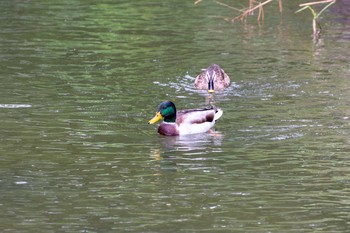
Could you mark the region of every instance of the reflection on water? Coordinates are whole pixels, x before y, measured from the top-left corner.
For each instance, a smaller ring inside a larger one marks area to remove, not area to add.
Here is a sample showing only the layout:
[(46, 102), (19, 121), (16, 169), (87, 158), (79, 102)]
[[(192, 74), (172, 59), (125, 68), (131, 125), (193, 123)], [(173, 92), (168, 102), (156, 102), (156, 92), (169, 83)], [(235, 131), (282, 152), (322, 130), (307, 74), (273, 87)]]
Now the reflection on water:
[(214, 131), (209, 131), (211, 132), (201, 134), (185, 135), (178, 136), (174, 137), (165, 137), (161, 139), (160, 143), (162, 147), (167, 149), (170, 150), (174, 149), (190, 153), (193, 151), (200, 149), (207, 146), (207, 145), (216, 146), (220, 146), (223, 136), (220, 132)]
[[(164, 155), (154, 155), (153, 156), (151, 152), (151, 157), (157, 158), (166, 156), (173, 151), (178, 152), (183, 152), (183, 155), (203, 154), (204, 155), (213, 151), (217, 152), (221, 152), (220, 147), (223, 136), (220, 132), (211, 130), (207, 133), (199, 134), (187, 135), (183, 135), (171, 137), (159, 136), (160, 138), (159, 146)], [(207, 151), (203, 151), (203, 147), (207, 149)], [(154, 149), (151, 150), (154, 151)]]
[(224, 151), (222, 151), (221, 144), (224, 136), (218, 131), (211, 130), (210, 132), (201, 134), (185, 135), (177, 136), (173, 137), (159, 136), (159, 146), (150, 149), (150, 157), (159, 162), (159, 167), (160, 171), (176, 171), (184, 169), (210, 171), (212, 168), (204, 163), (206, 161), (214, 159), (213, 155), (217, 156)]
[[(312, 44), (309, 14), (295, 16), (294, 1), (286, 1), (282, 21), (278, 12), (266, 14), (264, 25), (257, 26), (254, 21), (244, 24), (229, 24), (217, 15), (232, 15), (231, 10), (208, 0), (195, 7), (192, 1), (145, 2), (141, 1), (24, 1), (2, 0), (0, 4), (1, 29), (0, 110), (0, 181), (1, 231), (7, 232), (141, 232), (348, 232), (349, 194), (349, 93), (349, 31), (345, 15), (336, 15), (331, 11), (324, 12), (322, 20), (324, 32), (318, 45)], [(156, 126), (150, 127), (147, 122), (156, 105), (167, 99), (173, 100), (180, 109), (206, 107), (211, 104), (220, 107), (224, 113), (210, 133), (172, 137), (157, 135)], [(201, 69), (212, 63), (221, 64), (234, 82), (229, 88), (212, 95), (194, 88), (194, 78)], [(334, 13), (343, 10), (334, 7)]]

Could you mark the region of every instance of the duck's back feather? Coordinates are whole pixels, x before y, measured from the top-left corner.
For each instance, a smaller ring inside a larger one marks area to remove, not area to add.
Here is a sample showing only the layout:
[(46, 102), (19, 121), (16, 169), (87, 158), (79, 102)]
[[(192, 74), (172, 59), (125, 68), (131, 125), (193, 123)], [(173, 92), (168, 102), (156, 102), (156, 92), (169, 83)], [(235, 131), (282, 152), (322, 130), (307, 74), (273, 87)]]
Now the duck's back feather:
[(220, 118), (222, 114), (222, 110), (220, 109), (215, 108), (212, 108), (208, 109), (194, 109), (190, 110), (180, 111), (179, 110), (176, 123), (178, 126), (178, 131), (180, 135), (183, 134), (191, 134), (207, 132), (211, 128), (214, 126), (216, 120)]
[(215, 110), (213, 109), (193, 109), (189, 110), (177, 111), (177, 118), (176, 123), (179, 124), (185, 123), (190, 124), (200, 124), (206, 122), (212, 122), (214, 119), (215, 114)]
[(212, 64), (212, 65), (207, 68), (208, 69), (203, 69), (201, 73), (196, 77), (195, 82), (195, 87), (201, 89), (207, 89), (209, 80), (207, 74), (208, 71), (211, 70), (216, 73), (215, 77), (214, 82), (215, 83), (214, 88), (219, 90), (222, 89), (229, 87), (231, 83), (229, 77), (225, 72), (220, 66), (216, 64)]

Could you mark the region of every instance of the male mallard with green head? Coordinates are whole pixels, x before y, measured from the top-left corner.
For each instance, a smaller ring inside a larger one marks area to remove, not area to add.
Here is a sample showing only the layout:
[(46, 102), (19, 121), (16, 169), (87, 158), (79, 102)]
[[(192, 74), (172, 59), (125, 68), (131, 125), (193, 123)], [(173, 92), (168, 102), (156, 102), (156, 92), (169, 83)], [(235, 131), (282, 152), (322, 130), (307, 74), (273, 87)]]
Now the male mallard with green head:
[(221, 90), (230, 86), (230, 78), (220, 66), (216, 64), (212, 64), (206, 69), (205, 69), (196, 77), (194, 86), (199, 89), (207, 89), (209, 93), (213, 93), (215, 89), (216, 90)]
[(163, 121), (158, 128), (158, 133), (167, 136), (173, 136), (189, 134), (203, 133), (208, 131), (215, 125), (215, 121), (220, 118), (223, 113), (221, 109), (213, 107), (209, 108), (201, 109), (189, 109), (180, 111), (176, 111), (176, 108), (173, 102), (169, 101), (165, 101), (160, 104), (157, 111), (155, 116), (149, 122), (149, 124), (153, 124), (162, 119), (163, 117)]

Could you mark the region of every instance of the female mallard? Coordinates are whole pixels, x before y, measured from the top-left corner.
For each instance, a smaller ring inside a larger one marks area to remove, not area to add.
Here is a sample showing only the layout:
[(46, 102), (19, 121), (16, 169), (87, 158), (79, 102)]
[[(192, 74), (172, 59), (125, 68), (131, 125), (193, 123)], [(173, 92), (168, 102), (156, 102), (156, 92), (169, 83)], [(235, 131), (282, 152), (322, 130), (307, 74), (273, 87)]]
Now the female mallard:
[(230, 78), (220, 66), (216, 64), (211, 64), (208, 68), (204, 70), (196, 77), (195, 82), (195, 87), (199, 89), (207, 89), (209, 93), (213, 93), (215, 89), (216, 90), (221, 90), (228, 87), (230, 84)]
[(203, 109), (191, 109), (179, 111), (177, 113), (174, 103), (170, 101), (165, 101), (160, 104), (157, 111), (155, 116), (149, 122), (150, 125), (164, 118), (158, 129), (158, 133), (164, 135), (169, 136), (173, 136), (189, 134), (203, 133), (209, 131), (214, 125), (216, 120), (220, 118), (223, 113), (222, 109), (212, 107)]

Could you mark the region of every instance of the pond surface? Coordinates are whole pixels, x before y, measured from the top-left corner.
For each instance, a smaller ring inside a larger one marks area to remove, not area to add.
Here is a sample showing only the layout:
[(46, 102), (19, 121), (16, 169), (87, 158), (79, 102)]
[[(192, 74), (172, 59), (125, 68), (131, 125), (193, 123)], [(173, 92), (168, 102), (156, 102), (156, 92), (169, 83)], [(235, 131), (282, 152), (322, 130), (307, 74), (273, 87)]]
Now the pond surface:
[[(311, 36), (311, 15), (307, 11), (294, 15), (298, 5), (295, 1), (285, 1), (283, 16), (279, 15), (276, 4), (265, 8), (265, 23), (259, 26), (253, 15), (246, 24), (226, 22), (222, 17), (232, 17), (237, 13), (212, 1), (205, 1), (195, 6), (192, 1), (176, 1), (156, 2), (147, 1), (31, 1), (5, 0), (0, 2), (0, 61), (0, 122), (0, 188), (0, 223), (2, 232), (343, 232), (349, 231), (350, 209), (350, 32), (349, 19), (343, 5), (322, 15), (323, 34), (318, 44), (313, 44)], [(194, 76), (212, 63), (220, 64), (234, 82), (231, 87), (210, 98), (225, 112), (215, 127), (215, 132), (182, 137), (164, 137), (157, 134), (157, 125), (148, 125), (160, 102), (168, 99), (174, 101), (178, 109), (205, 107), (209, 101), (208, 93), (193, 88)]]

